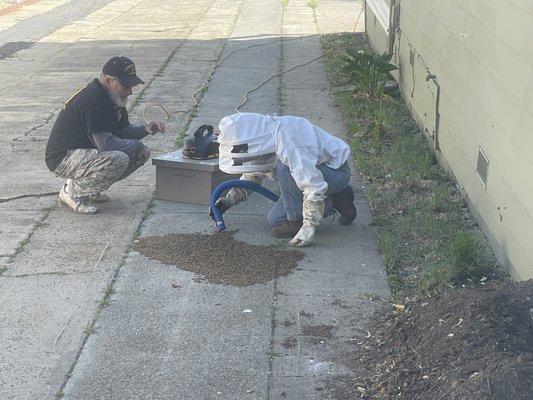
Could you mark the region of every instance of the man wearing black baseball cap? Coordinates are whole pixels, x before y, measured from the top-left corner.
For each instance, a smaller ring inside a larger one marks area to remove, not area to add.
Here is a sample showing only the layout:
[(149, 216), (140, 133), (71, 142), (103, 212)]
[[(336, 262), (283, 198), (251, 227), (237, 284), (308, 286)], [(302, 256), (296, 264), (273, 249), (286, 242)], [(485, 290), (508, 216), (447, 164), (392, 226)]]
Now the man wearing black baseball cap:
[(94, 204), (109, 201), (109, 197), (101, 193), (110, 187), (113, 183), (125, 178), (145, 163), (150, 157), (149, 149), (140, 141), (146, 136), (166, 131), (164, 123), (159, 121), (152, 121), (145, 125), (134, 125), (129, 122), (126, 106), (133, 87), (144, 83), (137, 75), (135, 66), (131, 58), (115, 56), (106, 62), (99, 77), (70, 96), (59, 113), (48, 140), (45, 159), (47, 166), (56, 176), (66, 179), (59, 193), (59, 201), (75, 213), (84, 214), (93, 214), (99, 211)]

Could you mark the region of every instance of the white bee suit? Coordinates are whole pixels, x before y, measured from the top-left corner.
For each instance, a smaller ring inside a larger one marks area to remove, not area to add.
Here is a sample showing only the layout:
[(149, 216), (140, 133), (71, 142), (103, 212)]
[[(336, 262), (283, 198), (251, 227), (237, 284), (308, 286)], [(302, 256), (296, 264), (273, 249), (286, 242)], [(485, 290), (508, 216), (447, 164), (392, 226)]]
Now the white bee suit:
[[(229, 173), (243, 173), (241, 179), (259, 181), (262, 176), (273, 177), (274, 168), (278, 160), (288, 167), (296, 184), (303, 194), (303, 228), (313, 227), (311, 240), (314, 238), (314, 229), (321, 219), (328, 185), (317, 165), (324, 164), (333, 169), (339, 169), (347, 160), (350, 153), (349, 147), (345, 142), (313, 124), (304, 118), (292, 116), (271, 116), (253, 113), (237, 113), (223, 118), (219, 123), (220, 133), (218, 139), (220, 146), (220, 170)], [(233, 190), (227, 194), (237, 202), (244, 199), (246, 195), (244, 190)], [(246, 146), (246, 150), (237, 153), (237, 146)]]
[[(292, 116), (273, 116), (251, 113), (238, 113), (223, 118), (219, 123), (220, 133), (218, 140), (222, 147), (229, 145), (259, 142), (263, 145), (257, 145), (257, 154), (266, 154), (273, 151), (281, 162), (289, 167), (293, 178), (307, 200), (317, 202), (324, 201), (327, 185), (321, 173), (315, 166), (323, 163), (334, 169), (340, 168), (348, 159), (350, 152), (349, 147), (345, 142), (313, 124), (304, 118)], [(223, 172), (236, 173), (225, 161), (223, 152), (221, 149), (220, 168)], [(275, 165), (275, 161), (268, 169), (260, 172), (269, 172)], [(255, 172), (241, 170), (242, 173)], [(249, 153), (253, 155), (251, 147)]]

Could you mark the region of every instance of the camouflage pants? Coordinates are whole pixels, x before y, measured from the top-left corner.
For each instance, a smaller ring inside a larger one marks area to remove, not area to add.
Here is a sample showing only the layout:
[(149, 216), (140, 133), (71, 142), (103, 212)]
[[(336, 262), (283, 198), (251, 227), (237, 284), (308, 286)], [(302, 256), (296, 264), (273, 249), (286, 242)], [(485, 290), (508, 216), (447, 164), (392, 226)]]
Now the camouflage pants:
[(68, 152), (66, 156), (54, 171), (55, 175), (69, 180), (69, 190), (74, 198), (81, 198), (87, 196), (94, 195), (108, 189), (112, 184), (125, 178), (144, 164), (149, 158), (150, 154), (148, 148), (140, 143), (139, 150), (130, 156), (125, 153), (120, 151), (100, 151), (96, 149), (78, 149)]

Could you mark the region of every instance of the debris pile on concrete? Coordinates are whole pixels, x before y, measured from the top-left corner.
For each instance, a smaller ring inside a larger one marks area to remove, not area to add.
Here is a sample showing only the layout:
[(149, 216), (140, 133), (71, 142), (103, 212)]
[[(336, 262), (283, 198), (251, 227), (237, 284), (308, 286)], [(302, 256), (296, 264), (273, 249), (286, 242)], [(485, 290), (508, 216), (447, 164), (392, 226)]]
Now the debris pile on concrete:
[(234, 239), (231, 233), (222, 232), (213, 235), (199, 234), (171, 234), (163, 236), (154, 236), (141, 238), (134, 246), (135, 250), (148, 257), (169, 264), (175, 265), (179, 268), (199, 274), (202, 280), (204, 279), (211, 283), (239, 286), (246, 286), (269, 281), (279, 276), (286, 276), (303, 257), (304, 253), (294, 250), (278, 250), (269, 246), (251, 245)]

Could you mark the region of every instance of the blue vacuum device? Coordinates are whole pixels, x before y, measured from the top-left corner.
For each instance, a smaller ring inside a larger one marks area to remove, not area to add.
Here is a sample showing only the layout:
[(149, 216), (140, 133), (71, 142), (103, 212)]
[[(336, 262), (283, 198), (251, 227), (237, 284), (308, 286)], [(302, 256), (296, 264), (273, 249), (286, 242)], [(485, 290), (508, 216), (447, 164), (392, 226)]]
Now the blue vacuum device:
[(256, 192), (277, 203), (279, 196), (255, 182), (234, 179), (224, 182), (215, 188), (212, 193), (210, 203), (210, 208), (218, 230), (222, 231), (227, 228), (223, 219), (223, 215), (215, 204), (223, 192), (227, 189), (234, 187), (239, 187)]

